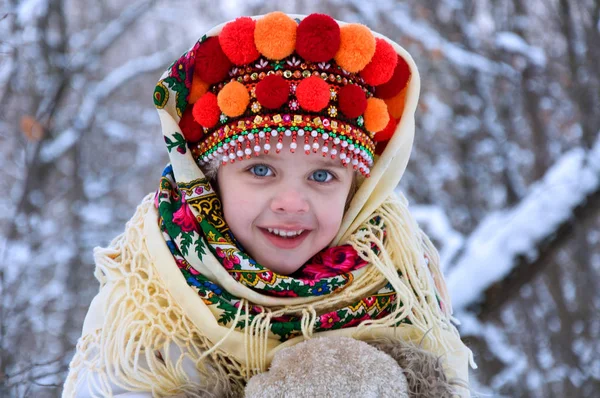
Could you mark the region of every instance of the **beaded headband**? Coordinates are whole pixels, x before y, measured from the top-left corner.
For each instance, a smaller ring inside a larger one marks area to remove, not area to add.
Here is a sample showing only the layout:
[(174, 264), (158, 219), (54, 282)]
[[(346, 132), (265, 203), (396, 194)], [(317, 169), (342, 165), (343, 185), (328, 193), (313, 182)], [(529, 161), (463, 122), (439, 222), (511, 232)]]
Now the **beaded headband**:
[(402, 113), (406, 88), (411, 75), (409, 66), (388, 41), (375, 37), (366, 26), (358, 24), (339, 25), (333, 18), (323, 14), (312, 14), (301, 20), (295, 20), (280, 12), (273, 12), (255, 20), (244, 16), (224, 25), (218, 36), (204, 37), (170, 67), (170, 73), (157, 84), (154, 94), (154, 103), (160, 109), (166, 105), (170, 89), (176, 92), (176, 108), (179, 118), (179, 126), (196, 162), (201, 166), (218, 159), (224, 164), (274, 150), (278, 154), (283, 148), (283, 136), (292, 138), (289, 149), (293, 153), (301, 145), (306, 154), (319, 152), (324, 156), (339, 157), (344, 166), (349, 164), (368, 178), (375, 154), (381, 153), (394, 132)]

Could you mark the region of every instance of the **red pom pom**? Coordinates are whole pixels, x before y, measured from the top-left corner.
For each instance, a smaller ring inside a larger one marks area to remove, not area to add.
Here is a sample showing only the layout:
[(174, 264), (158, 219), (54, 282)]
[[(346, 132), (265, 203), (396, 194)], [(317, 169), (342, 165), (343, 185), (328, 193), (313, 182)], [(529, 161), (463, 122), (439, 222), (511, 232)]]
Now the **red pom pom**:
[(296, 51), (303, 59), (313, 62), (325, 62), (335, 57), (340, 45), (340, 29), (336, 21), (328, 15), (315, 13), (309, 15), (300, 22), (297, 29), (296, 46)]
[(328, 105), (330, 97), (329, 84), (325, 82), (322, 78), (315, 76), (307, 77), (299, 83), (296, 90), (296, 96), (301, 106), (304, 110), (316, 112), (320, 111)]
[(195, 71), (202, 80), (210, 85), (221, 81), (227, 76), (228, 72), (232, 65), (230, 60), (225, 54), (220, 46), (218, 37), (210, 37), (201, 43), (196, 52), (195, 61)]
[(187, 106), (179, 122), (179, 126), (185, 138), (189, 142), (196, 142), (200, 140), (204, 134), (202, 126), (194, 119), (193, 110), (192, 112), (193, 106)]
[(254, 34), (256, 22), (249, 17), (241, 17), (233, 21), (226, 24), (219, 35), (219, 42), (223, 51), (232, 63), (239, 65), (243, 65), (255, 61), (260, 55), (256, 47), (254, 40)]
[(401, 91), (405, 87), (409, 80), (411, 74), (409, 66), (405, 60), (399, 55), (397, 57), (397, 63), (392, 76), (390, 80), (383, 84), (375, 87), (375, 95), (380, 98), (385, 99), (393, 97)]
[(385, 141), (381, 142), (376, 143), (375, 152), (376, 155), (380, 155), (383, 153), (389, 142), (390, 141)]
[(364, 113), (367, 106), (367, 100), (365, 92), (356, 84), (350, 84), (339, 89), (338, 94), (338, 102), (339, 108), (347, 118), (356, 118)]
[(378, 132), (374, 135), (373, 140), (376, 142), (388, 141), (393, 135), (400, 119), (395, 119), (390, 115), (389, 121), (384, 129)]
[(276, 109), (282, 106), (288, 99), (290, 91), (290, 85), (288, 81), (282, 77), (274, 74), (270, 74), (263, 78), (263, 80), (258, 83), (256, 87), (256, 97), (262, 106), (271, 109)]
[(380, 85), (390, 80), (393, 75), (398, 60), (398, 56), (392, 45), (383, 39), (377, 37), (376, 42), (376, 48), (375, 53), (369, 64), (360, 72), (360, 76), (364, 79), (367, 84), (372, 85)]
[(203, 96), (195, 102), (193, 109), (193, 114), (194, 118), (198, 123), (204, 127), (210, 128), (216, 125), (219, 120), (220, 114), (221, 113), (219, 107), (218, 108), (217, 96), (210, 91)]

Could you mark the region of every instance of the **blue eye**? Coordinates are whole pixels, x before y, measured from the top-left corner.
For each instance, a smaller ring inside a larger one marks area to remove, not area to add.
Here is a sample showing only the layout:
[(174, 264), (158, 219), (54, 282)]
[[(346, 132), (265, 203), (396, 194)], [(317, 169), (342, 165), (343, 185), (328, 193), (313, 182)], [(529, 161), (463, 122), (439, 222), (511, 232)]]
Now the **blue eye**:
[(329, 172), (325, 170), (316, 170), (312, 175), (313, 179), (317, 182), (319, 182), (323, 183), (331, 181), (333, 179), (333, 175)]
[(265, 177), (269, 171), (271, 171), (269, 167), (265, 165), (260, 164), (252, 166), (249, 170), (250, 172), (256, 176), (261, 177)]

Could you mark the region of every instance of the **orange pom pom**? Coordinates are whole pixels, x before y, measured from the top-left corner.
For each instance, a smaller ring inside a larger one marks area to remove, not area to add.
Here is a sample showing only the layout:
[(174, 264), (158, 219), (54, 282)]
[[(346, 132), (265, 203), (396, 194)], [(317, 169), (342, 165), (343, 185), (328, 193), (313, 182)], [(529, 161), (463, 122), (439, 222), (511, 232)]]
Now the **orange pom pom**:
[(403, 88), (398, 94), (393, 97), (388, 99), (384, 99), (390, 113), (393, 118), (400, 118), (402, 115), (404, 109), (407, 87)]
[(209, 86), (207, 82), (202, 81), (200, 77), (196, 74), (194, 74), (191, 88), (188, 100), (188, 104), (193, 104), (201, 97), (207, 92)]
[(224, 114), (230, 117), (236, 117), (242, 115), (245, 111), (250, 101), (250, 97), (246, 87), (241, 83), (237, 81), (233, 81), (226, 84), (218, 94), (217, 98), (219, 107)]
[(376, 51), (376, 41), (370, 30), (366, 26), (359, 24), (350, 24), (341, 27), (340, 31), (341, 37), (340, 47), (334, 58), (337, 63), (344, 69), (349, 72), (354, 73), (358, 72), (364, 68), (371, 60)]
[(296, 40), (297, 24), (292, 18), (281, 12), (273, 12), (266, 15), (262, 18), (256, 21), (256, 25), (254, 33), (254, 40), (258, 51), (266, 57), (273, 60), (280, 60), (290, 55), (294, 51)]
[(367, 106), (364, 115), (365, 128), (369, 131), (374, 132), (378, 132), (384, 129), (388, 123), (390, 116), (388, 112), (386, 103), (381, 99), (372, 97), (367, 100)]
[(360, 73), (361, 76), (368, 85), (380, 85), (390, 80), (394, 72), (398, 59), (397, 55), (392, 45), (383, 39), (377, 37), (376, 42), (376, 49), (373, 57), (370, 62)]

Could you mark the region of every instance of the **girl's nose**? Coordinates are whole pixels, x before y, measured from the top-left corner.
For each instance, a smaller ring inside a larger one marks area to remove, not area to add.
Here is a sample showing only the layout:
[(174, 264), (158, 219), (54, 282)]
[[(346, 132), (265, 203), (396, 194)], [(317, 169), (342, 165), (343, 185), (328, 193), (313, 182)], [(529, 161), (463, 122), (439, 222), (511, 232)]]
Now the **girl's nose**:
[(271, 211), (278, 213), (288, 213), (292, 214), (299, 213), (306, 213), (309, 209), (309, 204), (304, 195), (297, 190), (293, 189), (286, 189), (286, 190), (278, 192), (271, 201)]

